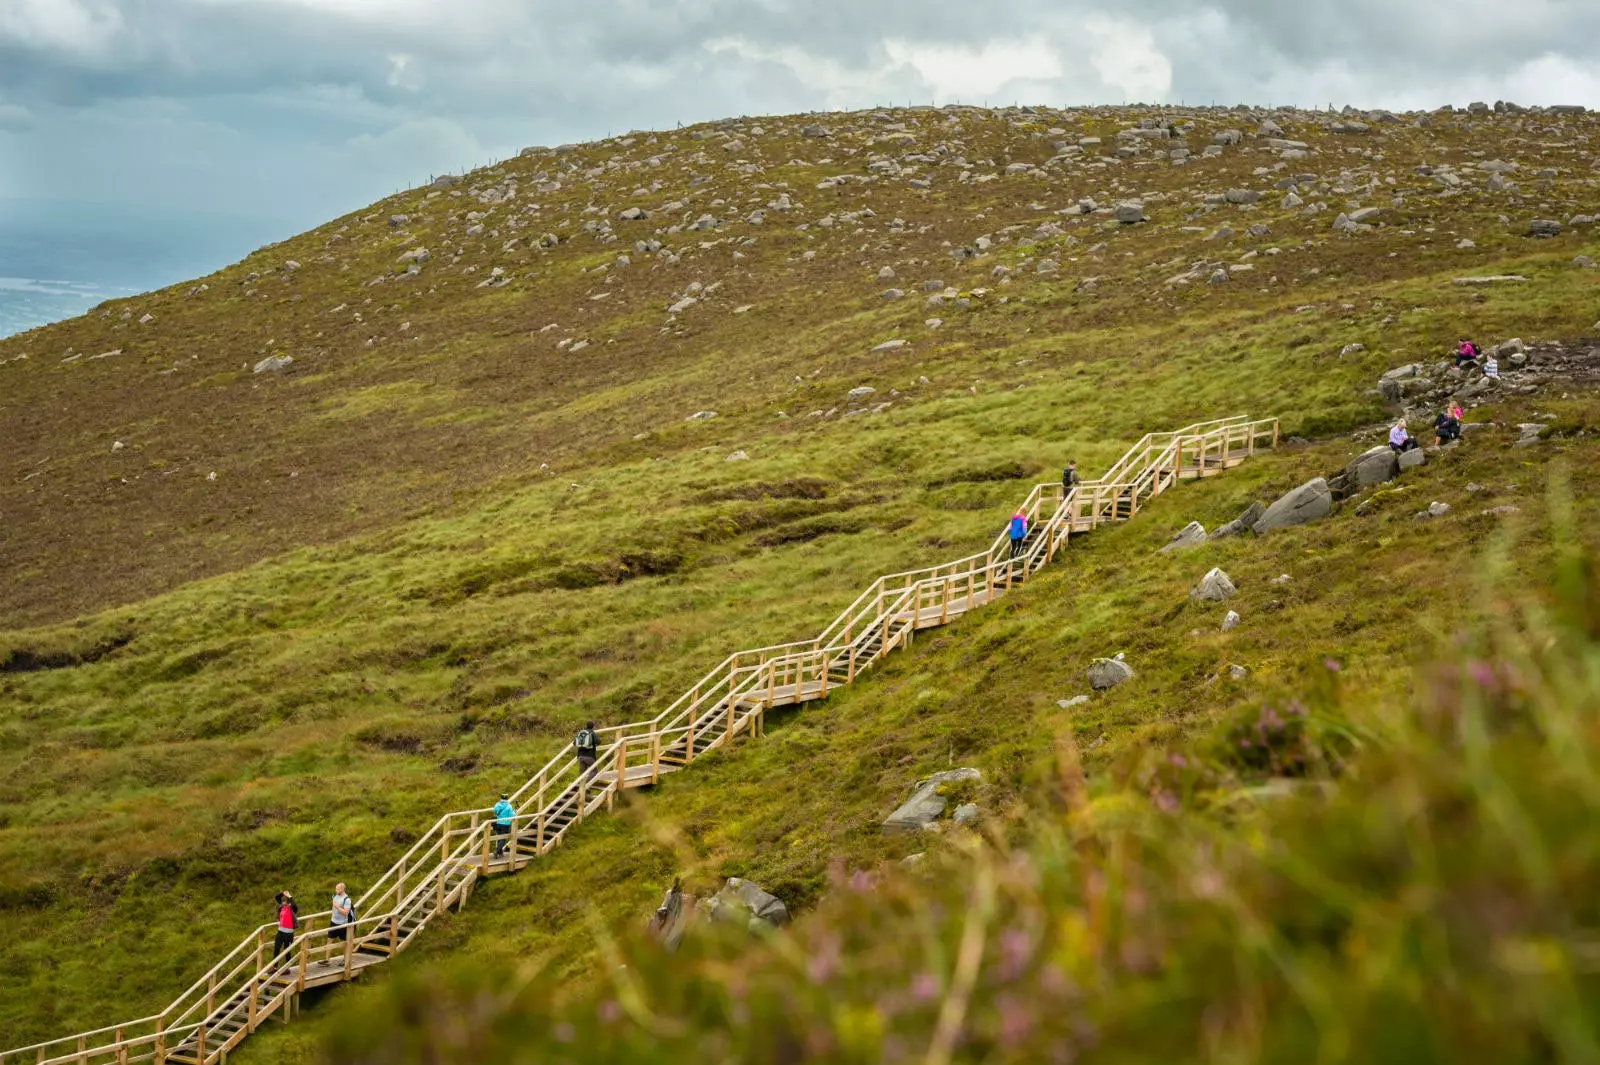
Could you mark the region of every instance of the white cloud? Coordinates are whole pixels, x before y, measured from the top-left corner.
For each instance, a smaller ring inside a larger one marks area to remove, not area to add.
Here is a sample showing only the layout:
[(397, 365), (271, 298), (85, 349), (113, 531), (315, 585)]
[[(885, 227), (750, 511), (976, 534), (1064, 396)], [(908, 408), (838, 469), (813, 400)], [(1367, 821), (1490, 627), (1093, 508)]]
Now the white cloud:
[(0, 45), (11, 43), (25, 48), (64, 53), (85, 58), (102, 56), (109, 50), (123, 27), (122, 15), (114, 4), (103, 0), (87, 3), (82, 0), (3, 0), (0, 4)]
[(399, 88), (414, 92), (421, 88), (421, 73), (415, 69), (413, 56), (405, 53), (392, 53), (388, 55), (389, 71), (387, 83), (391, 88)]
[(1103, 15), (1092, 15), (1084, 23), (1091, 42), (1090, 62), (1105, 85), (1120, 92), (1128, 102), (1160, 102), (1166, 99), (1172, 88), (1173, 68), (1167, 57), (1157, 46), (1153, 33), (1144, 25)]
[(956, 101), (973, 102), (988, 97), (1010, 83), (1021, 80), (1039, 81), (1059, 78), (1063, 72), (1062, 62), (1057, 50), (1040, 36), (1028, 39), (990, 41), (977, 48), (965, 45), (931, 45), (890, 38), (885, 43), (885, 50), (893, 65), (910, 67), (933, 92), (938, 103)]

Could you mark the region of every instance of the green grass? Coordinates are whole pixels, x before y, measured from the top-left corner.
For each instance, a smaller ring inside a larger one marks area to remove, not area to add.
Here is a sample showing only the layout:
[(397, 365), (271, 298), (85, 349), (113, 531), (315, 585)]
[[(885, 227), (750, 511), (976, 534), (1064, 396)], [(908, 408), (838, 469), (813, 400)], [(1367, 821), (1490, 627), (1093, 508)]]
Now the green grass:
[[(1578, 339), (1592, 320), (1593, 274), (1568, 265), (1584, 236), (1530, 246), (1496, 219), (1505, 202), (1418, 194), (1379, 231), (1332, 241), (1325, 216), (1219, 214), (1194, 223), (1269, 221), (1273, 234), (1220, 249), (1180, 230), (1192, 211), (1174, 198), (1152, 208), (1155, 225), (1111, 232), (1086, 219), (1064, 236), (957, 265), (941, 244), (1055, 217), (1026, 205), (1106, 196), (1107, 174), (1072, 174), (1059, 185), (941, 183), (931, 198), (894, 186), (812, 190), (817, 176), (858, 166), (835, 151), (836, 166), (770, 168), (760, 182), (789, 181), (802, 210), (730, 231), (757, 244), (688, 254), (675, 268), (636, 255), (607, 301), (588, 301), (596, 267), (632, 244), (597, 246), (547, 218), (585, 202), (578, 185), (548, 196), (529, 233), (555, 229), (573, 239), (548, 253), (452, 235), (478, 274), (446, 270), (443, 208), (437, 199), (411, 231), (436, 254), (419, 281), (364, 288), (401, 250), (382, 219), (425, 202), (411, 192), (221, 271), (193, 298), (184, 285), (1, 344), (0, 416), (17, 474), (0, 485), (7, 572), (0, 660), (52, 666), (0, 672), (0, 1046), (10, 1046), (152, 1013), (259, 922), (278, 887), (316, 900), (339, 878), (360, 890), (443, 810), (477, 806), (545, 761), (582, 721), (647, 717), (729, 651), (811, 635), (878, 574), (964, 555), (992, 538), (1012, 505), (1071, 456), (1092, 476), (1142, 433), (1235, 413), (1282, 416), (1285, 432), (1320, 440), (1165, 496), (1135, 524), (1083, 540), (1048, 577), (1001, 605), (924, 638), (865, 684), (773, 722), (768, 741), (721, 754), (581, 832), (548, 863), (481, 890), (370, 986), (337, 990), (301, 1024), (252, 1039), (244, 1059), (313, 1061), (353, 1014), (444, 980), (452, 958), (491, 973), (536, 956), (584, 995), (606, 988), (596, 926), (628, 939), (674, 874), (703, 889), (724, 875), (750, 875), (805, 912), (830, 892), (830, 866), (872, 870), (913, 846), (875, 828), (915, 777), (958, 760), (985, 769), (981, 799), (1008, 847), (1059, 847), (1035, 821), (1067, 734), (1082, 752), (1088, 825), (1143, 823), (1155, 752), (1202, 754), (1225, 723), (1320, 681), (1325, 656), (1344, 662), (1341, 699), (1397, 715), (1417, 701), (1410, 669), (1441, 634), (1488, 612), (1471, 591), (1476, 562), (1501, 523), (1477, 512), (1514, 501), (1514, 575), (1535, 586), (1550, 560), (1544, 491), (1550, 454), (1567, 456), (1579, 513), (1589, 520), (1595, 467), (1584, 437), (1565, 434), (1530, 452), (1484, 436), (1413, 477), (1377, 514), (1168, 557), (1153, 551), (1191, 517), (1215, 526), (1359, 451), (1343, 434), (1386, 416), (1371, 383), (1389, 365), (1434, 357), (1456, 336)], [(1261, 186), (1253, 153), (1115, 175), (1151, 190)], [(1168, 290), (1161, 282), (1195, 259), (1274, 245), (1279, 280)], [(1214, 612), (1186, 605), (1186, 589), (1213, 563), (1239, 582), (1245, 627), (1222, 636)], [(1080, 691), (1089, 659), (1123, 650), (1140, 680), (1068, 715), (1055, 702)], [(1565, 433), (1600, 423), (1591, 400), (1518, 399), (1487, 413), (1506, 425), (1551, 412)], [(967, 140), (971, 159), (1038, 148), (1000, 121), (981, 122)], [(991, 291), (971, 312), (923, 307), (924, 278)], [(1051, 254), (1063, 276), (995, 283), (990, 267)], [(693, 279), (725, 288), (665, 330), (665, 306)], [(870, 204), (879, 216), (873, 233), (794, 225)], [(1473, 272), (1524, 272), (1531, 284), (1473, 292), (1448, 280)], [(1505, 131), (1459, 128), (1451, 150), (1498, 150)], [(843, 419), (847, 390), (865, 383), (887, 412)], [(247, 366), (277, 350), (296, 356), (295, 376), (255, 377)], [(1414, 130), (1381, 141), (1401, 163), (1433, 151)], [(772, 198), (722, 175), (689, 210), (716, 198)], [(763, 150), (784, 161), (830, 151), (789, 137)], [(908, 297), (884, 303), (875, 270), (890, 261)], [(503, 290), (473, 287), (500, 262), (526, 278)], [(1433, 497), (1457, 507), (1444, 522), (1410, 520)], [(656, 198), (683, 197), (688, 176), (673, 163)], [(69, 346), (81, 353), (127, 347), (127, 357), (59, 363)], [(1328, 136), (1319, 169), (1336, 173), (1346, 145)], [(142, 335), (118, 316), (129, 305), (158, 317)], [(1568, 176), (1547, 196), (1580, 196), (1582, 177)], [(244, 279), (292, 257), (301, 271)], [(895, 353), (868, 351), (891, 335), (913, 341)], [(591, 340), (577, 355), (555, 350), (567, 336)], [(525, 180), (549, 161), (506, 163)]]

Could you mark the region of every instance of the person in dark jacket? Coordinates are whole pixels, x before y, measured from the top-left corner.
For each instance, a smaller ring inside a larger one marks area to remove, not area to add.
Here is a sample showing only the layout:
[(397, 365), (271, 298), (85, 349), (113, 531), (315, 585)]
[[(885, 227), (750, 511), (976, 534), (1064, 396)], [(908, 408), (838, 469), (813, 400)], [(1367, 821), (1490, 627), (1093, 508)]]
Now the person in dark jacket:
[(587, 774), (591, 771), (597, 759), (598, 736), (595, 730), (595, 722), (591, 720), (587, 722), (584, 728), (577, 733), (574, 742), (574, 747), (582, 773)]
[(1070, 460), (1063, 471), (1062, 481), (1064, 497), (1071, 493), (1072, 489), (1079, 485), (1081, 481), (1076, 466), (1075, 460)]
[(1461, 439), (1461, 427), (1458, 418), (1449, 411), (1442, 411), (1435, 417), (1434, 426), (1438, 444), (1442, 446), (1445, 442)]

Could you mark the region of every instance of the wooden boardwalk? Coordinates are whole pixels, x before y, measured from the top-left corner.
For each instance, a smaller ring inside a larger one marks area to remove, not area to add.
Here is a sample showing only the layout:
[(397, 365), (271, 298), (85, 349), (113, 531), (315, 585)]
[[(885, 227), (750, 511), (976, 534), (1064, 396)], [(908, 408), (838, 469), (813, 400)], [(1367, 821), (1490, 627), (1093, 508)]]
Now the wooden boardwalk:
[(1181, 480), (1217, 475), (1278, 442), (1278, 421), (1236, 417), (1144, 437), (1101, 478), (1065, 492), (1060, 484), (1037, 485), (1020, 508), (1029, 518), (1029, 535), (1016, 559), (1004, 533), (985, 551), (943, 565), (880, 577), (815, 638), (790, 644), (733, 653), (651, 720), (602, 729), (598, 762), (583, 773), (569, 748), (558, 754), (510, 797), (517, 812), (508, 831), (499, 833), (491, 810), (454, 811), (441, 817), (356, 903), (358, 918), (345, 939), (329, 938), (329, 912), (304, 917), (292, 947), (276, 957), (270, 953), (275, 929), (269, 923), (255, 930), (164, 1010), (155, 1015), (0, 1053), (0, 1065), (125, 1065), (142, 1062), (212, 1065), (272, 1017), (294, 1019), (304, 990), (350, 980), (403, 950), (436, 914), (464, 907), (479, 877), (513, 873), (546, 855), (583, 819), (611, 808), (618, 791), (650, 786), (742, 734), (761, 736), (768, 709), (826, 699), (831, 690), (850, 683), (921, 630), (942, 625), (1003, 596), (1047, 565), (1075, 536), (1134, 517), (1146, 502)]

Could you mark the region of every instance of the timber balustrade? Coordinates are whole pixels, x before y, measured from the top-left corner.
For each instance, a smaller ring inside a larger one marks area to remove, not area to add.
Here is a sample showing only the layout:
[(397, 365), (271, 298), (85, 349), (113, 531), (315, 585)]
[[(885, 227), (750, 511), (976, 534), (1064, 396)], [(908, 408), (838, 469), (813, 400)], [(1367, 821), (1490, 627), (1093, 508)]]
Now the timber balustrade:
[(1217, 474), (1278, 443), (1278, 421), (1237, 417), (1143, 437), (1100, 479), (1064, 492), (1060, 483), (1035, 486), (1020, 509), (1028, 516), (1029, 534), (1015, 560), (1004, 531), (986, 551), (934, 567), (881, 576), (814, 639), (733, 653), (650, 720), (601, 729), (597, 763), (585, 774), (569, 748), (541, 768), (510, 797), (517, 813), (508, 834), (497, 834), (491, 809), (445, 813), (355, 902), (356, 917), (339, 939), (330, 935), (330, 912), (305, 916), (290, 948), (273, 956), (274, 924), (262, 924), (164, 1010), (151, 1016), (0, 1054), (0, 1065), (121, 1065), (150, 1061), (157, 1065), (214, 1063), (274, 1015), (287, 1022), (298, 1013), (300, 995), (308, 988), (346, 981), (403, 950), (436, 914), (464, 906), (478, 877), (518, 870), (561, 844), (574, 824), (611, 807), (619, 790), (651, 785), (740, 735), (761, 736), (767, 709), (825, 698), (898, 647), (909, 646), (917, 629), (936, 627), (995, 599), (1047, 565), (1072, 536), (1133, 517), (1146, 502), (1180, 480)]

